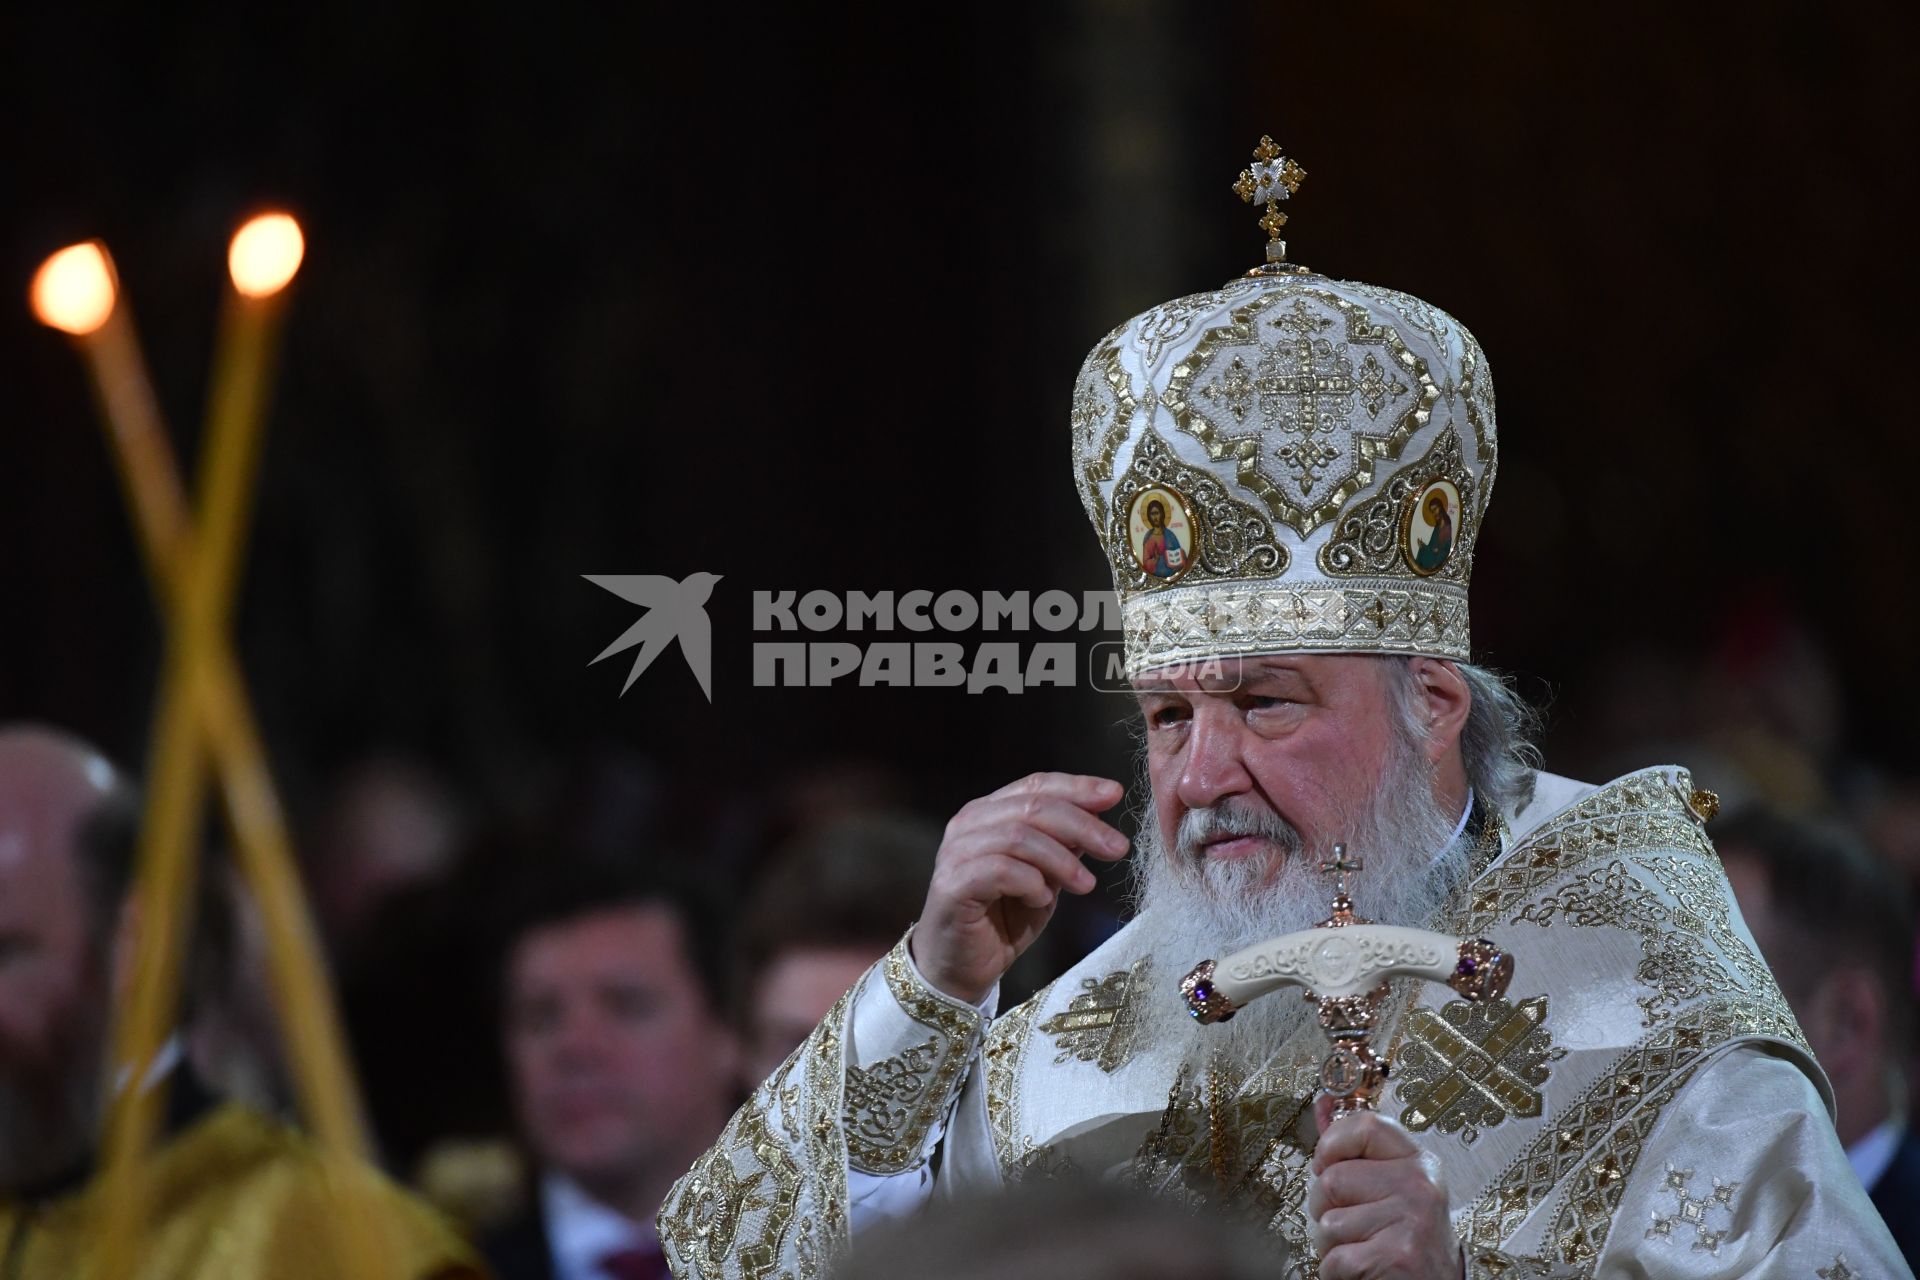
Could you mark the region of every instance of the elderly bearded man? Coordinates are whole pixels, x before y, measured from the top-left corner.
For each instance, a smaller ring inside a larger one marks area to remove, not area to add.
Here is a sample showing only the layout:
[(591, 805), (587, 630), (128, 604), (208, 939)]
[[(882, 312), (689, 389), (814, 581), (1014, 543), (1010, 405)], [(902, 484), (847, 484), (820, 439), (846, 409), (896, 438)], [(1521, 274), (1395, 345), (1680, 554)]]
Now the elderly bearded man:
[[(1495, 471), (1494, 398), (1484, 355), (1458, 320), (1407, 294), (1321, 276), (1286, 262), (1276, 207), (1302, 175), (1265, 140), (1239, 189), (1268, 210), (1269, 263), (1218, 291), (1168, 302), (1114, 330), (1082, 367), (1072, 414), (1076, 481), (1116, 577), (1129, 667), (1145, 722), (1148, 811), (1136, 860), (1140, 909), (1130, 925), (1030, 1002), (994, 1018), (996, 980), (1046, 925), (1060, 894), (1093, 887), (1082, 858), (1120, 859), (1128, 843), (1099, 817), (1123, 799), (1118, 782), (1066, 774), (1033, 775), (965, 807), (949, 825), (919, 922), (756, 1092), (662, 1208), (660, 1233), (679, 1276), (818, 1275), (861, 1224), (943, 1197), (1072, 1170), (1250, 1216), (1273, 1236), (1277, 1274), (1292, 1276), (1635, 1275), (1842, 1277), (1909, 1274), (1849, 1169), (1829, 1119), (1829, 1090), (1736, 910), (1704, 829), (1715, 803), (1678, 768), (1649, 768), (1595, 788), (1531, 769), (1524, 708), (1495, 676), (1469, 665), (1466, 586)], [(1337, 841), (1365, 859), (1353, 896), (1366, 917), (1492, 940), (1517, 966), (1509, 995), (1471, 1005), (1432, 983), (1395, 984), (1375, 1033), (1394, 1065), (1382, 1112), (1332, 1120), (1313, 1104), (1325, 1043), (1303, 1000), (1272, 996), (1211, 1027), (1187, 1017), (1177, 982), (1196, 963), (1319, 921), (1331, 896), (1317, 865)], [(1188, 530), (1179, 572), (1163, 578), (1141, 567), (1149, 503)]]

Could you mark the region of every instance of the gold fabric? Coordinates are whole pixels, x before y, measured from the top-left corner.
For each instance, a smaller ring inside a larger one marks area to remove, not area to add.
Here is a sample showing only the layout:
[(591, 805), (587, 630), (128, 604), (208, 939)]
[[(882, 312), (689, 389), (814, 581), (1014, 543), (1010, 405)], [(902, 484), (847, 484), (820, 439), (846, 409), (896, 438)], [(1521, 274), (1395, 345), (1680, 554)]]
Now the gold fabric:
[[(154, 1154), (150, 1170), (151, 1220), (134, 1275), (139, 1280), (340, 1280), (345, 1274), (337, 1251), (338, 1211), (320, 1156), (301, 1134), (244, 1106), (227, 1103), (166, 1141)], [(101, 1235), (101, 1180), (97, 1178), (72, 1194), (40, 1205), (0, 1201), (0, 1276), (7, 1280), (70, 1280), (91, 1274)], [(384, 1223), (393, 1276), (414, 1280), (485, 1275), (474, 1251), (430, 1209), (371, 1170), (360, 1169), (360, 1187)]]

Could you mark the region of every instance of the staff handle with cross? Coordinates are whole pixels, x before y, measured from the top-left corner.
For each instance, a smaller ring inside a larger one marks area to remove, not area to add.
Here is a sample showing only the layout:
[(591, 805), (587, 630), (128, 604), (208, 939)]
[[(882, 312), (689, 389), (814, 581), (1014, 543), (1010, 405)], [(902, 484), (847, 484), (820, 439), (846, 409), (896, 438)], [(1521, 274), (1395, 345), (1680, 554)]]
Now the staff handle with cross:
[(1344, 846), (1335, 845), (1335, 859), (1320, 868), (1337, 876), (1333, 915), (1316, 926), (1280, 936), (1195, 967), (1180, 983), (1190, 1015), (1204, 1024), (1225, 1021), (1251, 1001), (1285, 986), (1299, 986), (1318, 1007), (1319, 1021), (1331, 1044), (1321, 1072), (1321, 1090), (1335, 1098), (1335, 1117), (1373, 1108), (1389, 1066), (1373, 1052), (1369, 1041), (1391, 978), (1405, 975), (1446, 985), (1469, 1002), (1497, 998), (1506, 993), (1513, 971), (1513, 959), (1486, 939), (1461, 939), (1420, 929), (1375, 924), (1354, 916), (1347, 890), (1347, 875), (1362, 865), (1347, 859)]

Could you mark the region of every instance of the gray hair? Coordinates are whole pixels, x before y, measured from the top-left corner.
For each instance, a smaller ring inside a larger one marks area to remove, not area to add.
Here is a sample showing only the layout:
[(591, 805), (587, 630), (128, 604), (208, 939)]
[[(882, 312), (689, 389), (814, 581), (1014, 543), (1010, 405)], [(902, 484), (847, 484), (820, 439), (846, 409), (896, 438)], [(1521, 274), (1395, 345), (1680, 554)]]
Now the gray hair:
[[(1510, 814), (1530, 801), (1541, 756), (1533, 741), (1542, 728), (1542, 714), (1519, 694), (1508, 675), (1466, 662), (1456, 666), (1469, 689), (1470, 709), (1459, 742), (1466, 778), (1477, 799), (1495, 814)], [(1405, 679), (1393, 682), (1404, 727), (1417, 737), (1425, 737), (1425, 728), (1417, 713), (1418, 682), (1412, 675), (1411, 659), (1399, 659)]]

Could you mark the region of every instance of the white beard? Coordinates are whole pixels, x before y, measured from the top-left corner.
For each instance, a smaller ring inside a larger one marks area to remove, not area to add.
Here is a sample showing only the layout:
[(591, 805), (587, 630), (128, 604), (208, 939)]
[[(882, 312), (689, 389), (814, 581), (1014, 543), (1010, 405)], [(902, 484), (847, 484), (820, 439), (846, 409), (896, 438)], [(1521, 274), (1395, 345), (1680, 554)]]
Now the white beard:
[[(1298, 831), (1259, 800), (1243, 797), (1183, 815), (1176, 852), (1166, 849), (1150, 790), (1132, 863), (1138, 926), (1155, 961), (1156, 987), (1172, 994), (1176, 980), (1205, 958), (1218, 959), (1244, 947), (1317, 924), (1331, 913), (1333, 882), (1319, 867), (1332, 849), (1306, 849)], [(1384, 924), (1425, 925), (1464, 881), (1469, 867), (1468, 841), (1451, 839), (1460, 815), (1443, 812), (1434, 797), (1432, 770), (1409, 735), (1396, 731), (1392, 752), (1370, 801), (1342, 827), (1338, 840), (1365, 865), (1351, 883), (1356, 914)], [(1191, 1018), (1177, 996), (1152, 1000), (1147, 1017), (1149, 1042), (1177, 1047), (1183, 1061), (1251, 1072), (1266, 1064), (1313, 1010), (1297, 991), (1283, 988), (1252, 1003), (1227, 1022), (1204, 1026)], [(1276, 856), (1208, 860), (1198, 852), (1201, 841), (1222, 835), (1258, 835), (1275, 844)]]

